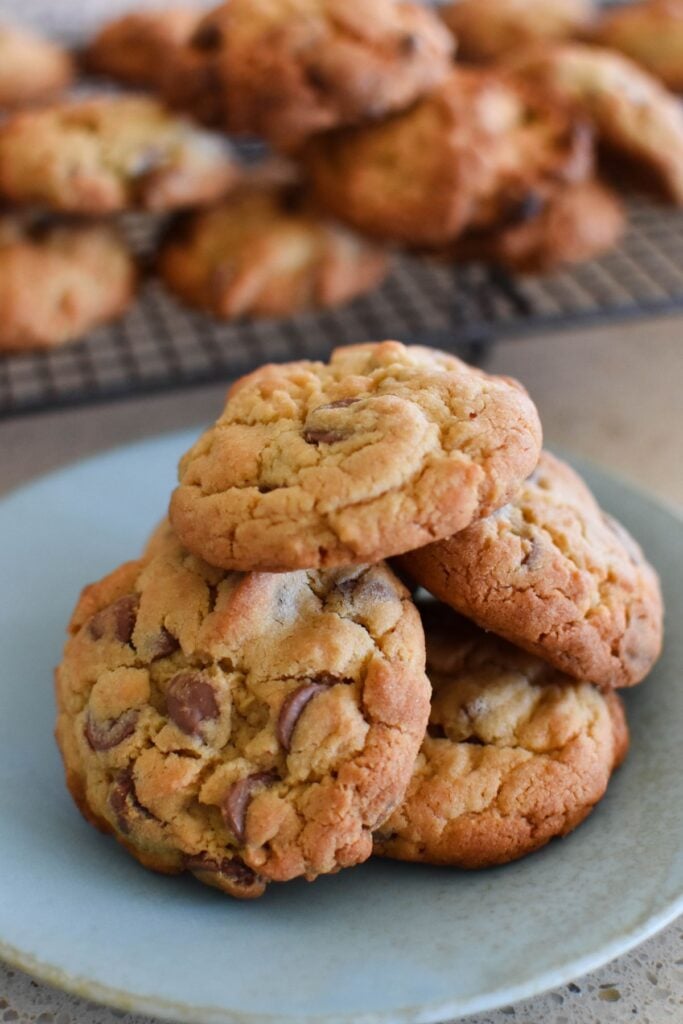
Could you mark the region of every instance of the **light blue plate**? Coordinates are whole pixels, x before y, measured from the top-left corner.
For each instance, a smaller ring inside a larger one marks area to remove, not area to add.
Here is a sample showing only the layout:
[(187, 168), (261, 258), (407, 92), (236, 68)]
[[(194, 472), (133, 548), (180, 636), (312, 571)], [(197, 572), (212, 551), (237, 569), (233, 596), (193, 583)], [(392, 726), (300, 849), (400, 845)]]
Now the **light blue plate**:
[(683, 909), (683, 522), (657, 504), (594, 471), (586, 472), (602, 503), (635, 533), (662, 574), (668, 609), (667, 652), (650, 681), (626, 697), (633, 734), (632, 752), (601, 806), (577, 832), (516, 865), (477, 874), (376, 862), (315, 882), (273, 886), (257, 903), (239, 904), (187, 878), (169, 879), (145, 871), (111, 840), (98, 834), (80, 818), (64, 788), (60, 761), (53, 739), (52, 669), (60, 657), (64, 627), (81, 586), (135, 554), (165, 509), (177, 457), (193, 439), (183, 434), (159, 438), (105, 455), (41, 479), (0, 502), (0, 955), (50, 983), (116, 1006), (192, 1022), (429, 1022), (499, 1006), (563, 983), (617, 956), (668, 923)]

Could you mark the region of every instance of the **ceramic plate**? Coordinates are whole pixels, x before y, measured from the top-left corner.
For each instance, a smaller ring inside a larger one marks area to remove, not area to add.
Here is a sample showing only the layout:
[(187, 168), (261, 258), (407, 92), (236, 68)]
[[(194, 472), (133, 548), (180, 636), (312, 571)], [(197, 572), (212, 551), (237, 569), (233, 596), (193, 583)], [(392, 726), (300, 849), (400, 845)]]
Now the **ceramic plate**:
[(652, 934), (683, 910), (683, 570), (683, 522), (660, 505), (596, 471), (585, 470), (601, 502), (635, 533), (662, 574), (669, 613), (666, 654), (647, 684), (626, 696), (633, 736), (632, 753), (599, 808), (576, 833), (517, 864), (476, 874), (378, 861), (310, 884), (273, 885), (259, 902), (238, 904), (189, 878), (168, 879), (143, 870), (109, 838), (99, 835), (80, 818), (67, 795), (53, 738), (52, 670), (60, 655), (64, 628), (81, 586), (135, 554), (166, 507), (177, 458), (193, 438), (179, 433), (121, 449), (41, 479), (0, 501), (0, 955), (50, 983), (103, 1002), (184, 1021), (253, 1024), (261, 1022), (430, 1022), (499, 1006), (561, 984), (604, 963)]

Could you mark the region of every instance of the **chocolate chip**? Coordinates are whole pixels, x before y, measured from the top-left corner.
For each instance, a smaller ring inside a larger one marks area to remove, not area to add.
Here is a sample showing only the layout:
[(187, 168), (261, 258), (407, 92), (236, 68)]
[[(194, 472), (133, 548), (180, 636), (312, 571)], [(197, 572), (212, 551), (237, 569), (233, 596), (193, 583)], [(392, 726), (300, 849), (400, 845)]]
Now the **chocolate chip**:
[(281, 707), (276, 728), (276, 733), (278, 740), (284, 749), (289, 751), (292, 737), (300, 716), (311, 699), (322, 691), (340, 683), (348, 685), (353, 680), (326, 673), (321, 673), (313, 680), (303, 684), (286, 697)]
[(331, 445), (343, 440), (348, 435), (339, 431), (329, 430), (314, 430), (309, 429), (304, 431), (303, 435), (304, 439), (307, 443), (316, 445), (325, 444)]
[(258, 876), (238, 858), (224, 858), (220, 860), (211, 857), (206, 853), (187, 857), (185, 864), (187, 869), (194, 872), (206, 872), (220, 875), (232, 882), (243, 885), (250, 885), (258, 880)]
[(313, 89), (324, 93), (330, 89), (331, 84), (327, 76), (319, 67), (313, 66), (309, 66), (306, 70), (306, 79), (308, 83)]
[(520, 564), (526, 569), (530, 571), (538, 569), (543, 559), (544, 547), (536, 538), (531, 538), (529, 549), (525, 554)]
[(427, 728), (427, 733), (430, 738), (435, 739), (447, 739), (447, 734), (445, 729), (442, 724), (430, 723)]
[(125, 712), (116, 719), (100, 724), (95, 721), (92, 714), (88, 714), (84, 730), (86, 738), (91, 748), (95, 751), (107, 751), (117, 746), (133, 733), (140, 713), (132, 709)]
[(192, 37), (190, 45), (194, 48), (206, 52), (210, 52), (220, 49), (223, 42), (223, 33), (217, 24), (209, 21), (202, 24), (197, 28)]
[(505, 221), (506, 225), (513, 225), (526, 223), (540, 216), (544, 209), (546, 204), (545, 199), (536, 191), (531, 190), (525, 194), (522, 198), (512, 205), (508, 211)]
[(174, 653), (179, 649), (180, 645), (177, 639), (163, 626), (160, 632), (153, 642), (150, 660), (153, 661), (166, 657)]
[(342, 408), (348, 407), (359, 402), (361, 398), (344, 398), (319, 407), (314, 411), (317, 412), (324, 410)]
[(139, 595), (132, 594), (121, 598), (112, 604), (95, 614), (89, 622), (88, 629), (91, 636), (94, 640), (100, 640), (106, 635), (113, 635), (120, 643), (130, 644), (135, 627), (139, 602)]
[(276, 776), (269, 772), (260, 772), (244, 778), (233, 784), (228, 791), (221, 805), (222, 814), (227, 826), (230, 828), (238, 842), (243, 842), (245, 838), (245, 824), (247, 808), (254, 790), (260, 785), (268, 785), (276, 780)]
[(184, 671), (176, 674), (170, 681), (166, 695), (166, 707), (168, 715), (182, 731), (189, 735), (201, 735), (201, 728), (204, 721), (218, 718), (219, 711), (213, 688), (200, 671)]
[(128, 800), (134, 789), (132, 774), (129, 770), (119, 774), (115, 780), (109, 794), (109, 805), (117, 820), (117, 824), (120, 831), (128, 833), (130, 830), (128, 819)]
[(411, 33), (407, 33), (400, 38), (399, 43), (399, 51), (406, 56), (412, 56), (419, 50), (421, 41), (419, 37)]

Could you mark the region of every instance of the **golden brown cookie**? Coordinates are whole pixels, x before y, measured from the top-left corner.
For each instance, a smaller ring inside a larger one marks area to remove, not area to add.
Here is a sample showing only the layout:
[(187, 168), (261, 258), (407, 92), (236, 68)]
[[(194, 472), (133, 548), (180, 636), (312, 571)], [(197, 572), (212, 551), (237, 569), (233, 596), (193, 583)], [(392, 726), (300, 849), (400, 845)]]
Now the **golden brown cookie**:
[(537, 463), (542, 433), (536, 410), (522, 386), (507, 378), (488, 376), (441, 352), (392, 341), (336, 348), (328, 364), (306, 361), (263, 367), (232, 385), (222, 416), (180, 461), (178, 487), (171, 500), (171, 520), (182, 542), (196, 554), (226, 568), (252, 567), (274, 571), (373, 562), (451, 533), (506, 502)]
[(658, 577), (631, 536), (612, 518), (604, 514), (580, 477), (567, 465), (544, 451), (538, 467), (510, 504), (453, 537), (404, 556), (398, 561), (402, 569), (437, 597), (486, 628), (545, 659), (570, 676), (606, 687), (630, 686), (645, 678), (661, 651), (663, 610)]
[(626, 217), (623, 205), (615, 193), (594, 179), (583, 182), (530, 190), (515, 203), (504, 216), (501, 223), (480, 231), (474, 231), (461, 237), (449, 251), (450, 257), (459, 261), (479, 260), (496, 264), (510, 271), (525, 274), (546, 274), (566, 266), (595, 258), (617, 245), (626, 228)]
[(296, 205), (288, 206), (289, 192), (275, 189), (245, 188), (213, 208), (184, 216), (171, 229), (159, 257), (159, 270), (168, 287), (185, 301), (226, 320), (246, 316), (285, 316), (307, 310), (339, 305), (378, 286), (386, 275), (389, 261), (384, 250), (348, 230)]
[(169, 113), (159, 102), (147, 97), (107, 96), (16, 115), (0, 126), (0, 193), (10, 200), (84, 214), (104, 214), (134, 207), (159, 211), (214, 201), (226, 193), (236, 181), (237, 169), (226, 142)]
[(457, 0), (440, 8), (442, 17), (457, 39), (459, 57), (472, 61), (493, 61), (531, 43), (567, 38), (574, 35), (589, 23), (594, 7), (592, 0)]
[(321, 572), (268, 575), (224, 573), (188, 555), (169, 530), (157, 534), (150, 557), (127, 564), (84, 591), (74, 613), (63, 661), (57, 672), (58, 738), (70, 791), (87, 820), (115, 836), (143, 865), (167, 873), (186, 871), (236, 897), (260, 896), (268, 882), (330, 873), (365, 860), (371, 854), (372, 832), (403, 797), (427, 722), (430, 688), (424, 670), (424, 640), (419, 616), (406, 591), (385, 565)]
[(136, 280), (135, 263), (121, 236), (112, 226), (102, 224), (86, 225), (55, 221), (26, 223), (14, 216), (0, 216), (0, 352), (54, 347), (79, 338), (89, 330), (122, 314), (134, 299)]
[(466, 228), (494, 223), (518, 195), (526, 193), (547, 179), (570, 181), (582, 180), (591, 174), (593, 160), (592, 141), (584, 126), (557, 105), (548, 105), (541, 96), (493, 72), (456, 69), (445, 84), (408, 111), (379, 124), (343, 130), (312, 140), (303, 152), (317, 201), (339, 218), (372, 235), (420, 247), (445, 246)]
[(180, 68), (180, 82), (168, 85), (176, 102), (183, 102), (213, 119), (223, 114), (226, 128), (234, 132), (262, 135), (279, 149), (293, 149), (313, 133), (384, 116), (404, 108), (435, 87), (448, 74), (454, 41), (436, 14), (418, 4), (395, 0), (306, 0), (231, 0), (209, 14), (197, 29)]
[(0, 110), (12, 109), (44, 102), (59, 94), (68, 87), (72, 80), (74, 71), (71, 58), (63, 48), (25, 29), (14, 25), (0, 24)]
[(671, 90), (683, 92), (683, 0), (649, 0), (649, 2), (630, 4), (606, 11), (601, 18), (594, 33), (595, 40), (606, 47), (621, 51), (664, 82)]
[(612, 692), (604, 694), (585, 682), (575, 682), (541, 660), (471, 626), (440, 605), (425, 614), (428, 672), (434, 688), (429, 725), (405, 800), (376, 834), (375, 853), (397, 859), (474, 869), (503, 864), (526, 855), (578, 827), (604, 794), (613, 770), (621, 763), (628, 749), (628, 731), (620, 698)]
[(677, 204), (683, 205), (683, 106), (656, 79), (628, 58), (604, 48), (578, 44), (565, 44), (552, 47), (533, 49), (515, 59), (514, 70), (522, 78), (572, 104), (584, 115), (592, 119), (603, 142), (621, 158), (620, 176), (624, 176), (623, 157), (629, 157), (647, 178)]
[(84, 63), (89, 70), (112, 77), (125, 83), (156, 88), (172, 70), (178, 51), (188, 42), (200, 19), (202, 13), (195, 8), (178, 7), (155, 11), (132, 12), (105, 24), (88, 46), (83, 55)]

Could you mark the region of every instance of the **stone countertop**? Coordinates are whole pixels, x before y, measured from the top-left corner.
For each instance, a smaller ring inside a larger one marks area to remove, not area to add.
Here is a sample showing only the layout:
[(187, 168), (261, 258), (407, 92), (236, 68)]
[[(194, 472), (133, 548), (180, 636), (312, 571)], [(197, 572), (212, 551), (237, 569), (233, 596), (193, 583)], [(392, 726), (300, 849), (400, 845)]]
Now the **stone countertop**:
[[(503, 343), (493, 352), (488, 369), (520, 377), (537, 401), (548, 443), (593, 460), (668, 501), (683, 507), (683, 402), (680, 397), (683, 366), (683, 319), (668, 319)], [(200, 427), (215, 416), (222, 403), (225, 383), (207, 388), (13, 420), (0, 423), (0, 492), (6, 491), (39, 474), (113, 446), (180, 427)], [(660, 1024), (683, 1021), (683, 918), (658, 936), (597, 972), (537, 998), (490, 1013), (468, 1018), (469, 1024), (624, 1024)], [(0, 1022), (25, 1024), (149, 1024), (150, 1020), (99, 1007), (35, 982), (25, 974), (0, 965)]]

